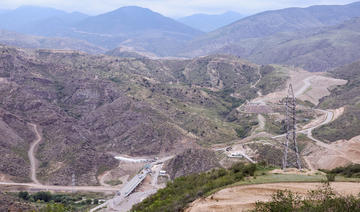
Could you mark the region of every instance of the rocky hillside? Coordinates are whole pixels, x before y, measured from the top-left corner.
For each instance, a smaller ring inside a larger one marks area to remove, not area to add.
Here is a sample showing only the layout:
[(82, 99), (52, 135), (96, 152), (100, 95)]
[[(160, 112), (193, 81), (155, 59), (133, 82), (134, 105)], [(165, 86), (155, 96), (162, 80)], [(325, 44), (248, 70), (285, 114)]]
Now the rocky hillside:
[(190, 174), (204, 172), (209, 170), (213, 168), (220, 167), (220, 165), (214, 152), (210, 150), (204, 149), (187, 149), (182, 153), (178, 155), (167, 163), (165, 168), (172, 179), (182, 176), (186, 176)]
[[(1, 142), (0, 150), (6, 158), (0, 165), (0, 172), (9, 175), (12, 180), (19, 181), (28, 180), (29, 172), (28, 165), (27, 150), (35, 135), (30, 123), (37, 125), (43, 139), (37, 150), (36, 155), (40, 162), (38, 176), (41, 181), (56, 184), (70, 184), (71, 174), (75, 173), (78, 184), (97, 184), (96, 176), (106, 170), (116, 166), (118, 162), (113, 158), (113, 154), (125, 154), (135, 156), (150, 156), (176, 153), (193, 146), (229, 142), (239, 137), (238, 131), (245, 126), (253, 127), (256, 117), (239, 113), (236, 108), (246, 100), (256, 97), (257, 88), (250, 86), (258, 80), (261, 67), (230, 56), (212, 56), (187, 60), (153, 60), (145, 58), (120, 58), (101, 55), (89, 55), (74, 51), (40, 50), (26, 50), (0, 46), (0, 102), (1, 116), (0, 129), (1, 137), (12, 138)], [(276, 71), (276, 68), (268, 70)]]
[(346, 139), (348, 140), (360, 134), (360, 95), (359, 97), (360, 89), (360, 61), (347, 65), (331, 71), (331, 74), (336, 77), (348, 80), (348, 83), (345, 85), (336, 87), (331, 91), (331, 95), (322, 99), (320, 103), (320, 107), (327, 108), (335, 108), (346, 107), (343, 115), (333, 122), (318, 129), (314, 131), (314, 135), (329, 141), (334, 141), (342, 139)]

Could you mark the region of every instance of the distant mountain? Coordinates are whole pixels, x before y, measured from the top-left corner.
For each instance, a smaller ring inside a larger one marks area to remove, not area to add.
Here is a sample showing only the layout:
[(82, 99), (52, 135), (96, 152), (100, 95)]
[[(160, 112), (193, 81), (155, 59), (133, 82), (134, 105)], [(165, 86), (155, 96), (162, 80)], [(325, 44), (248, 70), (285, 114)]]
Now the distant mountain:
[(97, 46), (108, 49), (113, 49), (119, 47), (132, 47), (135, 51), (146, 52), (150, 52), (160, 56), (165, 56), (173, 54), (182, 46), (187, 42), (195, 37), (204, 34), (202, 32), (145, 8), (137, 7), (124, 7), (111, 12), (91, 17), (81, 13), (69, 13), (59, 10), (48, 8), (29, 6), (25, 6), (6, 13), (0, 14), (0, 29), (27, 34), (52, 37), (70, 38), (80, 40), (84, 40)]
[(10, 30), (22, 33), (26, 33), (36, 35), (51, 36), (64, 34), (64, 32), (68, 30), (68, 28), (84, 19), (88, 17), (87, 15), (77, 12), (72, 13), (68, 13), (63, 11), (51, 8), (31, 6), (24, 6), (4, 13), (0, 14), (0, 29)]
[[(264, 38), (256, 39), (249, 39), (245, 45), (233, 46), (220, 50), (220, 52), (229, 50), (232, 48), (235, 54), (239, 54), (244, 57), (262, 64), (268, 64), (272, 63), (293, 65), (301, 67), (310, 71), (327, 71), (340, 66), (351, 63), (359, 59), (360, 51), (360, 18), (355, 18), (341, 24), (331, 27), (326, 27), (314, 30), (303, 32), (284, 33), (278, 34)], [(236, 49), (243, 49), (238, 52)]]
[(78, 38), (84, 39), (110, 49), (119, 46), (128, 46), (133, 47), (139, 51), (145, 51), (152, 52), (159, 55), (167, 55), (172, 54), (186, 42), (192, 39), (196, 36), (203, 34), (201, 31), (197, 30), (157, 13), (145, 8), (132, 6), (128, 7), (124, 7), (111, 12), (88, 18), (75, 26), (75, 31), (69, 36), (75, 36)]
[(205, 32), (209, 32), (232, 23), (244, 17), (245, 16), (236, 12), (230, 11), (225, 13), (216, 15), (204, 14), (196, 14), (178, 19), (178, 21), (191, 27)]
[(111, 12), (99, 15), (94, 17), (90, 17), (77, 25), (76, 28), (83, 31), (97, 33), (108, 34), (131, 33), (157, 30), (173, 32), (184, 34), (191, 36), (201, 34), (199, 31), (175, 21), (160, 14), (152, 11), (148, 9), (134, 6), (130, 6), (128, 7), (123, 7)]
[(352, 18), (360, 16), (360, 2), (350, 4), (341, 6), (314, 6), (306, 8), (291, 8), (264, 12), (244, 18), (234, 23), (193, 40), (184, 50), (185, 55), (192, 56), (207, 55), (218, 51), (225, 52), (229, 51), (234, 52), (240, 55), (245, 49), (233, 47), (248, 41), (245, 39), (262, 38), (277, 34), (281, 32), (310, 31), (320, 27), (332, 26), (343, 22)]
[(53, 38), (37, 36), (27, 35), (8, 31), (0, 30), (0, 44), (2, 44), (19, 47), (24, 48), (58, 49), (65, 50), (77, 50), (94, 54), (104, 53), (107, 50), (85, 41), (68, 38)]

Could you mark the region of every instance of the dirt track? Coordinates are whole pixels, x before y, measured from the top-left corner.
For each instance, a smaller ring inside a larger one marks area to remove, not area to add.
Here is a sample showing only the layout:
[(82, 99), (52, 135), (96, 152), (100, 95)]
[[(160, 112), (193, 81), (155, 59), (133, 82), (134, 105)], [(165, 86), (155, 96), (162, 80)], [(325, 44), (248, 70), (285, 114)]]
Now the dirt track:
[[(263, 184), (253, 185), (239, 186), (231, 188), (224, 189), (214, 194), (207, 198), (197, 200), (191, 204), (191, 206), (185, 212), (235, 212), (247, 210), (253, 208), (255, 201), (269, 201), (273, 193), (278, 190), (283, 190), (287, 189), (302, 194), (306, 194), (308, 190), (312, 190), (316, 189), (321, 186), (321, 183), (275, 183), (271, 184)], [(344, 195), (350, 195), (348, 194), (357, 195), (360, 191), (360, 183), (354, 183), (336, 182), (331, 184), (331, 187), (338, 193)]]
[(38, 133), (37, 125), (33, 124), (28, 124), (32, 126), (35, 134), (36, 134), (36, 138), (32, 144), (31, 142), (30, 148), (28, 152), (28, 156), (30, 161), (31, 169), (30, 168), (31, 176), (32, 181), (36, 184), (40, 184), (40, 183), (37, 179), (36, 175), (37, 161), (34, 155), (34, 153), (36, 150), (37, 146), (40, 142), (41, 140), (41, 136), (39, 132)]

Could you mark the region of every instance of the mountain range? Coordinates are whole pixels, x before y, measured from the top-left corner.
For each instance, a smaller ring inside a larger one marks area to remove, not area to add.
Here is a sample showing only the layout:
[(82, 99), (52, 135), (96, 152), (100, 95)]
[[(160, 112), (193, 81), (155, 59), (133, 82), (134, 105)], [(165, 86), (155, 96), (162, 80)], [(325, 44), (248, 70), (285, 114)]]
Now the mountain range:
[(241, 14), (236, 12), (230, 11), (224, 13), (215, 15), (205, 14), (195, 14), (190, 16), (184, 17), (177, 19), (178, 21), (191, 27), (200, 30), (204, 32), (209, 32), (225, 26), (230, 24), (244, 17), (245, 16)]
[(0, 29), (34, 35), (53, 37), (63, 37), (87, 41), (102, 48), (111, 49), (120, 46), (129, 46), (134, 48), (138, 51), (147, 52), (151, 52), (161, 56), (173, 54), (175, 50), (194, 37), (202, 34), (202, 32), (145, 8), (132, 6), (120, 8), (116, 10), (103, 14), (95, 16), (88, 16), (79, 12), (70, 13), (50, 8), (45, 8), (29, 6), (25, 6), (17, 9), (0, 14)]
[[(145, 8), (130, 6), (95, 16), (89, 16), (79, 13), (69, 13), (55, 9), (26, 6), (10, 11), (0, 13), (0, 28), (28, 34), (48, 37), (45, 42), (38, 42), (39, 38), (27, 37), (26, 41), (35, 40), (32, 44), (25, 45), (24, 40), (16, 39), (20, 36), (14, 36), (9, 43), (8, 36), (11, 32), (2, 33), (4, 43), (21, 47), (77, 49), (91, 53), (103, 53), (119, 47), (118, 56), (136, 56), (140, 55), (158, 57), (174, 56), (179, 57), (191, 57), (215, 54), (230, 54), (239, 56), (259, 64), (282, 64), (299, 66), (311, 71), (327, 71), (333, 68), (350, 63), (358, 59), (359, 48), (352, 44), (358, 40), (358, 19), (360, 12), (360, 1), (348, 5), (326, 6), (314, 6), (306, 8), (290, 8), (279, 10), (268, 11), (243, 18), (238, 14), (231, 12), (219, 15), (203, 15), (199, 14), (183, 18), (177, 21)], [(207, 28), (209, 23), (214, 28), (226, 23), (230, 24), (208, 33), (204, 33), (197, 29), (200, 25)], [(184, 24), (195, 24), (190, 27)], [(80, 40), (87, 42), (76, 42)], [(127, 49), (125, 54), (123, 49)], [(232, 23), (235, 19), (239, 19)], [(71, 47), (76, 43), (75, 47)]]
[[(240, 56), (254, 62), (262, 64), (276, 63), (300, 66), (311, 71), (325, 71), (340, 65), (344, 65), (357, 59), (356, 55), (359, 51), (356, 45), (351, 45), (358, 34), (358, 23), (357, 19), (351, 20), (360, 16), (360, 2), (356, 2), (348, 5), (340, 6), (314, 6), (306, 8), (290, 8), (281, 10), (269, 11), (244, 18), (234, 23), (199, 37), (189, 42), (179, 55), (191, 57), (212, 54), (231, 54)], [(347, 54), (351, 57), (336, 57), (340, 55), (329, 55), (332, 48), (340, 49), (341, 55), (344, 51), (344, 46)]]

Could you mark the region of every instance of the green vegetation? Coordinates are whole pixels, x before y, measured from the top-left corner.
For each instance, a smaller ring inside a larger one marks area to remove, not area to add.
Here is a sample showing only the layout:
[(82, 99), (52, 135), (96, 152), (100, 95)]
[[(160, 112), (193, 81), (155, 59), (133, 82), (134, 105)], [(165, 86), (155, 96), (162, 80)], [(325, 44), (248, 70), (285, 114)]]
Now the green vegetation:
[(351, 178), (360, 178), (360, 164), (353, 164), (343, 167), (338, 167), (331, 170), (329, 171), (325, 170), (323, 171), (329, 173), (327, 174), (339, 175), (346, 176), (344, 177)]
[(280, 89), (284, 88), (289, 77), (286, 69), (280, 66), (273, 66), (267, 65), (269, 66), (263, 66), (260, 70), (262, 77), (258, 84), (255, 86), (260, 89), (262, 94), (265, 95), (271, 93)]
[(253, 127), (254, 126), (258, 125), (258, 122), (254, 121), (249, 121), (251, 122), (247, 122), (235, 129), (236, 132), (238, 137), (241, 138), (246, 138), (250, 133)]
[(187, 176), (177, 178), (172, 182), (168, 183), (164, 189), (160, 189), (157, 193), (149, 197), (142, 202), (134, 206), (131, 211), (136, 212), (144, 211), (149, 212), (156, 211), (171, 212), (180, 211), (189, 203), (200, 197), (207, 196), (211, 191), (234, 183), (243, 180), (247, 176), (254, 176), (257, 166), (253, 164), (249, 165), (245, 165), (240, 163), (234, 165), (229, 169), (214, 169), (211, 171), (206, 173), (194, 174)]
[(111, 180), (109, 181), (105, 181), (106, 184), (113, 186), (119, 185), (123, 183), (121, 180)]
[(253, 212), (313, 212), (330, 212), (359, 211), (360, 205), (360, 197), (350, 196), (344, 196), (336, 195), (335, 193), (329, 185), (325, 183), (323, 187), (316, 190), (311, 191), (304, 197), (296, 193), (292, 192), (288, 190), (282, 191), (278, 191), (272, 195), (272, 200), (269, 202), (257, 202), (254, 210), (250, 210)]
[(272, 118), (268, 115), (264, 115), (265, 119), (266, 119), (265, 128), (265, 129), (268, 133), (281, 135), (282, 134), (286, 133), (286, 129), (283, 127), (285, 126), (284, 121), (286, 120), (277, 121)]
[(54, 193), (42, 191), (31, 194), (26, 191), (20, 191), (17, 195), (19, 198), (31, 203), (36, 204), (42, 209), (40, 211), (48, 212), (79, 211), (85, 211), (95, 205), (99, 204), (98, 198), (103, 197), (98, 194), (73, 193), (69, 194), (65, 193), (58, 193), (52, 194)]

